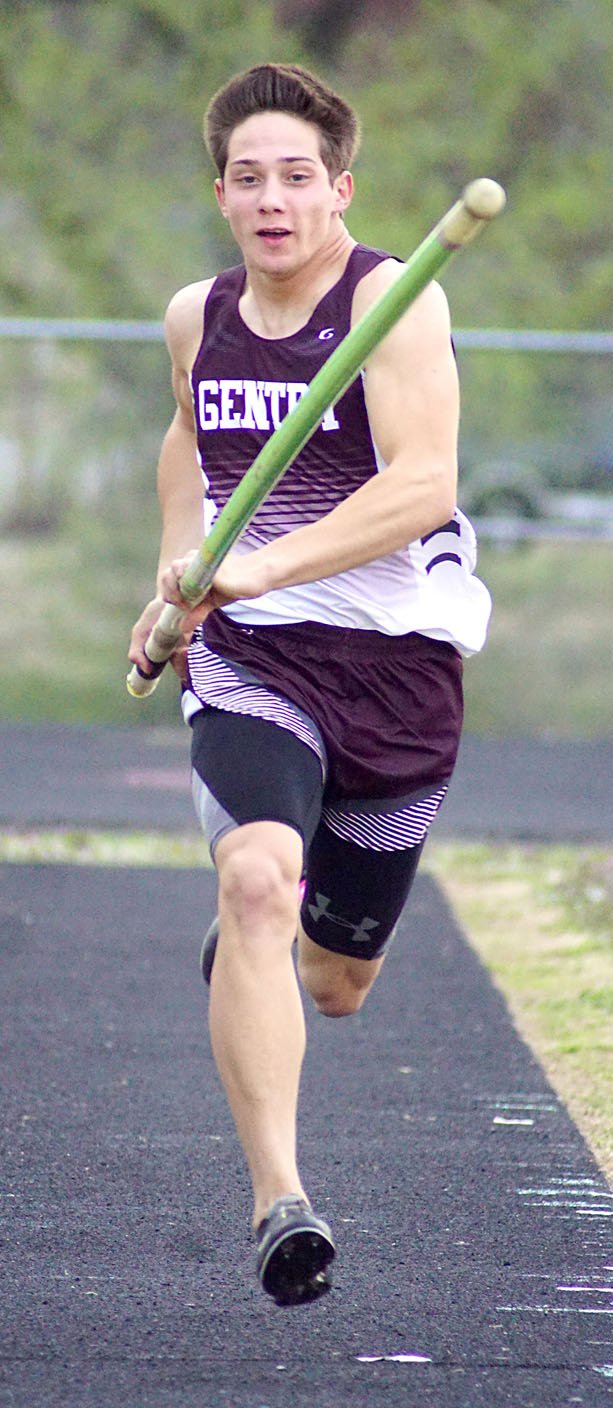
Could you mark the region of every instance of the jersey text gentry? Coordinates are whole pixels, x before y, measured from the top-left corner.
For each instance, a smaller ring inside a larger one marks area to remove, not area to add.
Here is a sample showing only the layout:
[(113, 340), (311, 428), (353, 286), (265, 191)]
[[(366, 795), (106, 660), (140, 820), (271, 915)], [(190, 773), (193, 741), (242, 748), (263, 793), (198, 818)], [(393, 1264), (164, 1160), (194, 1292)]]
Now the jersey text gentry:
[[(196, 408), (200, 428), (204, 431), (229, 430), (271, 430), (277, 428), (285, 416), (290, 413), (308, 389), (308, 383), (246, 379), (205, 379), (198, 382), (196, 388)], [(321, 429), (325, 431), (340, 429), (333, 407), (329, 407), (321, 423)]]

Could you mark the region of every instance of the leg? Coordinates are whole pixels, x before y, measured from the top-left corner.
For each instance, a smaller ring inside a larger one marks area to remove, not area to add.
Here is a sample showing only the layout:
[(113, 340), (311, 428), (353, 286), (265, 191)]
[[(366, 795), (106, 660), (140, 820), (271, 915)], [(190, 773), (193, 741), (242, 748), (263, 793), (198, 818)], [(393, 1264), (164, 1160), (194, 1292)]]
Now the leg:
[(385, 955), (368, 960), (330, 952), (311, 940), (300, 925), (298, 936), (298, 970), (301, 981), (321, 1012), (328, 1017), (340, 1017), (353, 1014), (361, 1007), (383, 964)]
[(258, 1226), (273, 1202), (286, 1193), (304, 1194), (296, 1162), (296, 1115), (299, 1081), (305, 1043), (304, 1018), (291, 952), (298, 916), (298, 886), (302, 864), (302, 841), (296, 831), (276, 823), (261, 822), (240, 827), (226, 835), (215, 848), (219, 880), (219, 941), (211, 980), (210, 1023), (212, 1047), (251, 1174), (254, 1191), (254, 1225)]
[(296, 1163), (296, 1106), (305, 1039), (303, 1011), (291, 952), (298, 920), (298, 888), (305, 852), (320, 814), (323, 784), (321, 763), (316, 753), (287, 730), (260, 719), (208, 709), (193, 720), (192, 757), (196, 803), (219, 876), (219, 936), (211, 975), (210, 1024), (213, 1050), (253, 1180), (256, 1227), (280, 1195), (304, 1194)]
[(331, 1017), (349, 1015), (359, 1010), (380, 971), (398, 919), (411, 888), (424, 842), (394, 851), (383, 851), (358, 845), (333, 833), (324, 821), (317, 830), (308, 857), (307, 890), (302, 904), (298, 951), (298, 968), (300, 979), (322, 1013)]

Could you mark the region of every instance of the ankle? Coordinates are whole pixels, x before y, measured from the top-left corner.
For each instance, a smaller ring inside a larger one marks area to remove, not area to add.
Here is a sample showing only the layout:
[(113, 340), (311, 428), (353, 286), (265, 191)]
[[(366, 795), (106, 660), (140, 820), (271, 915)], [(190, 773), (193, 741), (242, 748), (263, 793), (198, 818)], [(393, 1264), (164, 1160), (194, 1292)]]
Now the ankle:
[(256, 1232), (262, 1222), (270, 1213), (275, 1203), (284, 1198), (297, 1198), (304, 1202), (310, 1207), (310, 1200), (301, 1185), (295, 1186), (285, 1186), (271, 1196), (256, 1197), (252, 1222), (253, 1231)]

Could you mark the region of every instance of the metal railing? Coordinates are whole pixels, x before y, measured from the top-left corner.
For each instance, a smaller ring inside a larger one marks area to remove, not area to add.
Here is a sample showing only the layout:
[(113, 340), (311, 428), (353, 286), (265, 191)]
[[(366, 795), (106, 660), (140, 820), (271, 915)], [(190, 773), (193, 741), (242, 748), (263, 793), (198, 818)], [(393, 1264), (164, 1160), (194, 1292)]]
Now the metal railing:
[[(602, 355), (613, 354), (613, 331), (568, 331), (537, 329), (459, 329), (453, 333), (456, 346), (475, 350), (561, 353), (566, 352)], [(163, 327), (159, 321), (0, 317), (0, 337), (31, 339), (90, 341), (154, 342), (163, 340)]]
[[(474, 493), (474, 464), (499, 446), (499, 463), (489, 468), (511, 487), (514, 457), (530, 467), (520, 487), (534, 495), (534, 512), (465, 504), (481, 538), (500, 543), (536, 538), (613, 540), (613, 472), (605, 474), (589, 495), (581, 492), (580, 470), (594, 449), (593, 426), (598, 425), (596, 450), (613, 469), (611, 401), (606, 358), (613, 354), (613, 332), (605, 330), (454, 328), (455, 348), (477, 358), (464, 395), (464, 494)], [(104, 484), (121, 481), (137, 484), (141, 468), (156, 457), (165, 409), (161, 387), (168, 386), (167, 359), (158, 362), (155, 346), (164, 342), (162, 321), (0, 316), (0, 341), (14, 350), (0, 362), (5, 410), (0, 499), (18, 501), (48, 484), (52, 495), (68, 463), (73, 467), (70, 492), (93, 499)], [(554, 489), (539, 496), (540, 465), (551, 465), (551, 444), (542, 458), (540, 408), (552, 394), (557, 397), (550, 418), (557, 436), (557, 411), (573, 404), (554, 444)], [(528, 356), (517, 393), (509, 392), (504, 356)], [(523, 397), (513, 421), (504, 418), (504, 407), (512, 393)], [(96, 346), (117, 347), (117, 358), (100, 364)], [(570, 449), (573, 455), (571, 473), (556, 473)], [(531, 378), (531, 412), (524, 413), (527, 375)], [(479, 353), (505, 354), (488, 364)], [(545, 356), (541, 369), (535, 368), (533, 354)], [(579, 358), (575, 370), (565, 358)], [(141, 409), (144, 396), (149, 398), (146, 414)], [(130, 344), (143, 350), (131, 357)], [(584, 358), (592, 359), (589, 374)]]

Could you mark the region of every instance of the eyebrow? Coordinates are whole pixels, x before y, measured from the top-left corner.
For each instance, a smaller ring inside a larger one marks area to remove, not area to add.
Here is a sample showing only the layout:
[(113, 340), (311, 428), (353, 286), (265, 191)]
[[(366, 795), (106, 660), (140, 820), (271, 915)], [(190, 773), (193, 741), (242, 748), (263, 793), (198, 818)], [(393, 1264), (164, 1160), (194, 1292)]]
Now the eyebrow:
[[(317, 165), (316, 159), (305, 155), (297, 155), (279, 158), (279, 164), (284, 164), (307, 163)], [(233, 167), (255, 167), (262, 164), (255, 159), (246, 158), (233, 160), (229, 165)]]

